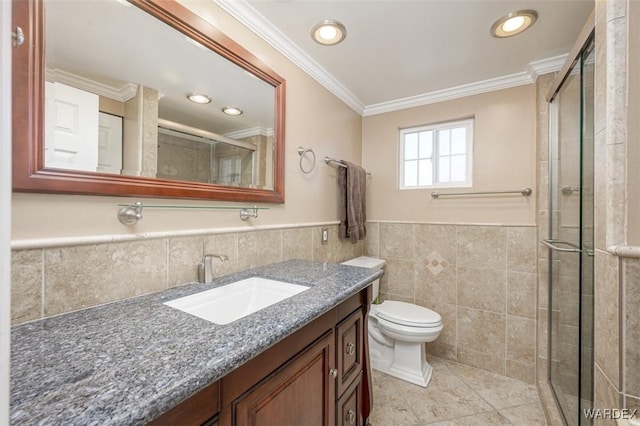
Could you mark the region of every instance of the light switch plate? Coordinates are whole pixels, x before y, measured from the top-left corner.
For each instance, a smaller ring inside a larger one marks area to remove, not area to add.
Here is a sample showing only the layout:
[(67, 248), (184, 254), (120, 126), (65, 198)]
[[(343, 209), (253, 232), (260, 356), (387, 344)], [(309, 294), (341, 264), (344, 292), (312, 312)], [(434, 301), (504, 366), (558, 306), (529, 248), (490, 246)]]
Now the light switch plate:
[(321, 244), (325, 245), (326, 244), (328, 243), (328, 228), (322, 228), (321, 240)]

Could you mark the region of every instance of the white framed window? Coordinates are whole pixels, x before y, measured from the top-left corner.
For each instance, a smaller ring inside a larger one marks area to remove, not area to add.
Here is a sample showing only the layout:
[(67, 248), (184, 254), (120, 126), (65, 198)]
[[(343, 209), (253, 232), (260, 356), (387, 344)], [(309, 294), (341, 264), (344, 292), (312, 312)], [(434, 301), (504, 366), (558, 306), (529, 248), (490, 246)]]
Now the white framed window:
[(400, 154), (399, 177), (400, 189), (430, 188), (439, 187), (467, 187), (472, 185), (473, 118), (462, 120), (423, 126), (401, 129), (399, 133), (399, 144)]

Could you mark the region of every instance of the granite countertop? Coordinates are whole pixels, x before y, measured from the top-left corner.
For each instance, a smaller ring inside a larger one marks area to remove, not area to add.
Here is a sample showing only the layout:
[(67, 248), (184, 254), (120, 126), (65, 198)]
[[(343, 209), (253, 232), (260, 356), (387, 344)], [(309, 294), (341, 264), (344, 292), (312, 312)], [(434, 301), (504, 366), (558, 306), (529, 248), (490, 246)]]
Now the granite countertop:
[[(381, 275), (382, 271), (313, 261), (291, 260), (222, 277), (209, 284), (196, 283), (13, 327), (11, 338), (11, 425), (70, 425), (133, 425), (144, 424), (172, 407), (208, 384), (222, 377), (365, 287)], [(309, 286), (309, 290), (226, 325), (218, 325), (164, 305), (168, 301), (252, 276), (259, 276)]]

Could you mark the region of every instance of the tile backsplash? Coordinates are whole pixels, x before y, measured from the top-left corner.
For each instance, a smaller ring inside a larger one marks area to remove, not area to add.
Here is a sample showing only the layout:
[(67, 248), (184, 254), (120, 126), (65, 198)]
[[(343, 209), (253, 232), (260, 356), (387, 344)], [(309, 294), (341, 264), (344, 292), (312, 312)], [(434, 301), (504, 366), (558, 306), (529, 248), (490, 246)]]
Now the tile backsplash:
[[(323, 225), (189, 236), (181, 236), (110, 243), (18, 250), (12, 251), (12, 325), (154, 292), (197, 281), (197, 264), (201, 261), (204, 246), (206, 253), (227, 255), (229, 260), (223, 263), (214, 259), (215, 277), (292, 258), (335, 262), (341, 262), (363, 254), (363, 242), (354, 243), (338, 240), (338, 225)], [(322, 227), (329, 227), (329, 244), (321, 245), (320, 240)]]
[[(179, 236), (108, 243), (19, 250), (12, 252), (12, 323), (16, 324), (167, 289), (197, 280), (197, 265), (201, 260), (203, 252), (228, 255), (226, 263), (214, 259), (215, 277), (292, 258), (339, 262), (365, 254), (386, 259), (385, 274), (381, 281), (381, 298), (416, 303), (434, 310), (443, 317), (444, 329), (437, 341), (427, 344), (427, 351), (433, 355), (533, 383), (536, 376), (536, 228), (532, 226), (495, 226), (368, 222), (366, 241), (355, 244), (338, 240), (338, 225), (305, 226), (188, 236)], [(321, 245), (321, 231), (328, 226), (329, 244)]]

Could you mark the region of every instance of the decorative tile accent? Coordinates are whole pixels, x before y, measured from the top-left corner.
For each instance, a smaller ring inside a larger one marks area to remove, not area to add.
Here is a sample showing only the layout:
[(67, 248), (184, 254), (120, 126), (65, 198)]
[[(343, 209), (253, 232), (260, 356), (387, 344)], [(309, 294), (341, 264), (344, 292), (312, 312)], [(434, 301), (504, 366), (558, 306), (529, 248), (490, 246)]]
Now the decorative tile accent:
[(447, 260), (450, 265), (456, 265), (456, 225), (415, 224), (415, 258), (417, 262), (425, 259), (429, 256), (436, 252), (445, 259)]
[(434, 251), (426, 257), (423, 263), (427, 269), (431, 272), (433, 276), (436, 276), (446, 268), (450, 265), (438, 252)]

